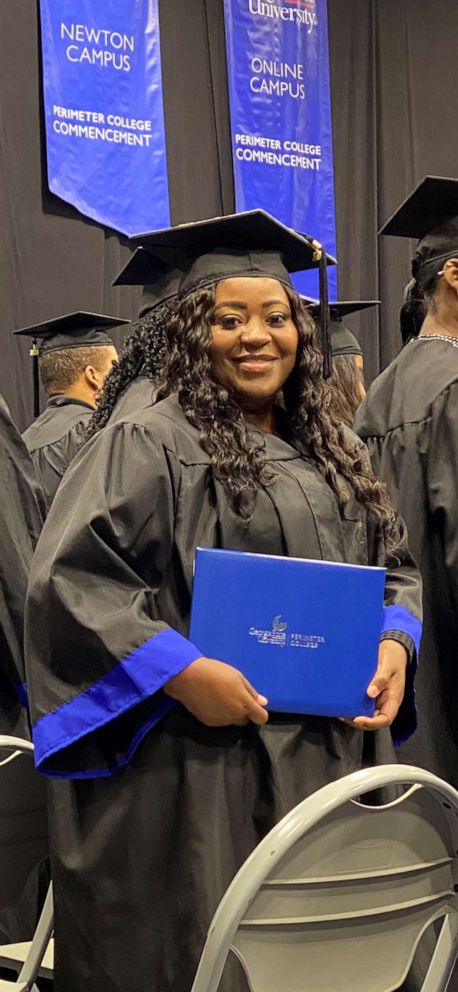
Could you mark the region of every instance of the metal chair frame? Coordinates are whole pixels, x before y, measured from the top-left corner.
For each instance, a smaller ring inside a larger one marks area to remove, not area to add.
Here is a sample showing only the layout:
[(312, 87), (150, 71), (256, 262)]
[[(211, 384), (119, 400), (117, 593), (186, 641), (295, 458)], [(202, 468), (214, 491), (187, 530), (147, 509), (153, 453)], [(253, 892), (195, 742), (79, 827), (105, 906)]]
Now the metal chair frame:
[[(39, 992), (35, 984), (47, 948), (53, 932), (53, 899), (51, 882), (40, 917), (34, 935), (29, 947), (23, 964), (16, 979), (12, 980), (0, 979), (0, 992)], [(13, 760), (21, 754), (28, 753), (33, 755), (34, 747), (32, 742), (0, 734), (0, 749), (11, 749), (13, 753), (0, 762), (0, 769), (5, 764)]]
[[(370, 809), (381, 812), (401, 803), (419, 789), (425, 789), (439, 799), (446, 815), (453, 847), (452, 857), (443, 859), (454, 867), (458, 862), (458, 792), (442, 780), (424, 770), (411, 766), (387, 765), (356, 772), (324, 787), (298, 805), (275, 826), (247, 859), (233, 880), (221, 901), (212, 921), (191, 992), (217, 992), (222, 973), (230, 950), (243, 962), (249, 982), (249, 969), (234, 944), (238, 932), (261, 923), (270, 923), (270, 919), (257, 921), (251, 917), (245, 918), (251, 904), (265, 883), (275, 885), (275, 870), (287, 853), (316, 826), (345, 804), (354, 803), (356, 807), (369, 809), (359, 798), (373, 791), (393, 786), (410, 786), (409, 790), (393, 802)], [(456, 883), (441, 906), (437, 900), (431, 911), (427, 926), (435, 919), (443, 919), (442, 924), (421, 992), (445, 992), (458, 952), (458, 898), (454, 894), (458, 889)], [(411, 950), (410, 966), (420, 935)], [(364, 914), (341, 914), (355, 918)], [(281, 922), (272, 919), (272, 927)], [(458, 874), (453, 879), (458, 883)]]

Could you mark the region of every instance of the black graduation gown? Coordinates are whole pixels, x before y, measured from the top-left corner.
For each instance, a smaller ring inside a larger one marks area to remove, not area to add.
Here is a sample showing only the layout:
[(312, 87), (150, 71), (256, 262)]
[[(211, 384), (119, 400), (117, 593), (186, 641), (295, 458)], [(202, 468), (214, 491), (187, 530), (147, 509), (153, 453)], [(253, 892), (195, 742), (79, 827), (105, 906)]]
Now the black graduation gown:
[(85, 430), (94, 411), (90, 405), (82, 401), (66, 396), (56, 396), (49, 399), (46, 408), (27, 429), (23, 434), (23, 439), (31, 455), (49, 507), (66, 469), (74, 457), (84, 439)]
[[(1, 489), (0, 512), (0, 733), (30, 739), (23, 647), (25, 597), (31, 560), (44, 518), (45, 504), (29, 453), (9, 415), (6, 405), (0, 396), (0, 469)], [(31, 939), (36, 925), (41, 904), (42, 885), (47, 877), (45, 860), (47, 852), (45, 782), (34, 770), (32, 763), (14, 762), (1, 770), (0, 835), (0, 943)]]
[(17, 429), (10, 418), (6, 405), (0, 396), (0, 472), (2, 495), (0, 502), (0, 733), (29, 737), (28, 724), (26, 713), (25, 677), (23, 650), (23, 628), (25, 601), (29, 571), (32, 555), (40, 533), (45, 509), (44, 502), (31, 459)]
[(157, 393), (157, 387), (150, 378), (144, 375), (140, 375), (131, 382), (119, 397), (108, 421), (109, 425), (115, 423), (139, 409), (143, 409), (151, 405), (155, 402)]
[(446, 342), (421, 338), (409, 343), (373, 384), (357, 417), (356, 430), (368, 446), (376, 472), (387, 482), (397, 508), (407, 522), (410, 548), (422, 574), (424, 590), (424, 625), (417, 685), (419, 725), (414, 739), (400, 749), (400, 760), (423, 766), (458, 787), (458, 433), (458, 349)]
[[(385, 563), (384, 547), (363, 508), (352, 497), (341, 520), (335, 497), (314, 465), (277, 437), (265, 437), (267, 455), (277, 479), (268, 490), (259, 489), (251, 521), (243, 521), (231, 511), (195, 429), (187, 422), (173, 396), (101, 432), (89, 441), (67, 472), (52, 507), (35, 557), (28, 611), (28, 667), (37, 761), (41, 769), (52, 776), (51, 840), (56, 901), (56, 992), (135, 992), (189, 992), (210, 919), (229, 882), (249, 852), (282, 815), (319, 786), (361, 765), (363, 734), (336, 719), (272, 715), (266, 727), (207, 728), (161, 693), (161, 685), (201, 653), (187, 639), (194, 551), (197, 545), (374, 564)], [(386, 602), (399, 616), (418, 617), (419, 585), (400, 524), (400, 556), (387, 564)], [(411, 682), (397, 726), (407, 734), (413, 725)], [(233, 992), (246, 986), (232, 975), (227, 986)]]

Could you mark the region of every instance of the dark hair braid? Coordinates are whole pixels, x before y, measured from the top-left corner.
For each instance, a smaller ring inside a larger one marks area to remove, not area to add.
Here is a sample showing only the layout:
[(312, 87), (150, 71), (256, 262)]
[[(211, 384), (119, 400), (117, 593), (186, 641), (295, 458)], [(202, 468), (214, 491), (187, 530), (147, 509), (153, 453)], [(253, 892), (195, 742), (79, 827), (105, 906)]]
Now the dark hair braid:
[(108, 374), (95, 411), (89, 422), (85, 435), (86, 440), (106, 425), (121, 395), (131, 383), (141, 374), (147, 376), (152, 382), (157, 382), (162, 372), (166, 351), (166, 325), (176, 306), (176, 299), (172, 299), (158, 305), (134, 323), (131, 332), (125, 341), (118, 360)]
[[(169, 353), (165, 364), (162, 396), (175, 391), (186, 418), (199, 430), (203, 448), (210, 455), (215, 476), (221, 482), (237, 512), (248, 516), (258, 485), (268, 486), (275, 478), (266, 462), (264, 441), (254, 442), (241, 408), (231, 392), (211, 377), (211, 325), (214, 303), (214, 290), (201, 289), (185, 298), (168, 327)], [(299, 334), (298, 354), (295, 368), (283, 388), (292, 441), (301, 453), (311, 455), (336, 496), (341, 511), (348, 501), (349, 494), (339, 480), (338, 473), (349, 483), (356, 497), (378, 520), (387, 543), (393, 542), (395, 516), (386, 489), (374, 476), (363, 446), (349, 435), (348, 430), (334, 420), (330, 411), (330, 394), (322, 375), (322, 356), (315, 343), (315, 331), (313, 323), (296, 293), (288, 290), (293, 319)]]
[[(414, 277), (405, 288), (402, 306), (400, 312), (400, 327), (403, 344), (418, 336), (428, 311), (435, 313), (437, 304), (436, 295), (440, 278), (446, 259), (434, 259), (429, 262), (420, 265), (415, 259), (411, 266)], [(450, 253), (450, 258), (456, 257), (457, 251)]]
[(409, 282), (404, 291), (403, 303), (400, 312), (400, 328), (402, 341), (404, 345), (413, 338), (418, 336), (425, 318), (428, 306), (423, 289), (418, 281), (414, 278)]

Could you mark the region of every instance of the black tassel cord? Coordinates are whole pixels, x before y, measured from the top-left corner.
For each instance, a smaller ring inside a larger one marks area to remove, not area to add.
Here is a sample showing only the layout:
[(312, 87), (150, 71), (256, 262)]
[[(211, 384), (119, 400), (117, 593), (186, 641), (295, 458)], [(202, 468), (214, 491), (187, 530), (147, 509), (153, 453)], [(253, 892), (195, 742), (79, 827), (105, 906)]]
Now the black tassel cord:
[(323, 355), (323, 378), (328, 379), (332, 374), (332, 350), (330, 326), (330, 319), (328, 289), (327, 268), (327, 257), (324, 248), (316, 242), (314, 242), (315, 256), (319, 263), (319, 281), (320, 315), (319, 322), (321, 337), (321, 344)]

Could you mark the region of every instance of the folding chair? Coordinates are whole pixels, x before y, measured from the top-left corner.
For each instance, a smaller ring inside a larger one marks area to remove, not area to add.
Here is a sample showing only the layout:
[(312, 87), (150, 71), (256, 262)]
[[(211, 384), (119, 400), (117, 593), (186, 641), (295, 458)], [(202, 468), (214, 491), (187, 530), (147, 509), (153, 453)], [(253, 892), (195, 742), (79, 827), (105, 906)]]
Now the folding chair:
[[(445, 992), (458, 951), (458, 793), (439, 778), (414, 766), (388, 765), (356, 772), (321, 789), (292, 810), (261, 842), (236, 875), (221, 902), (211, 924), (191, 992), (216, 992), (230, 950), (240, 959), (252, 992), (394, 992), (405, 981), (422, 935), (435, 923), (434, 948), (421, 992)], [(393, 786), (411, 786), (394, 801), (382, 806), (367, 805), (361, 799), (373, 790)]]
[[(34, 983), (39, 973), (47, 977), (52, 977), (52, 947), (50, 943), (53, 927), (53, 913), (52, 888), (50, 884), (42, 911), (32, 940), (24, 943), (7, 945), (0, 947), (0, 967), (9, 968), (20, 973), (13, 979), (0, 979), (0, 992), (38, 992)], [(24, 753), (33, 756), (33, 744), (28, 741), (12, 737), (0, 735), (0, 752), (5, 749), (11, 752), (0, 763), (0, 782), (3, 767), (19, 760)], [(46, 963), (43, 967), (45, 955), (48, 957)]]

